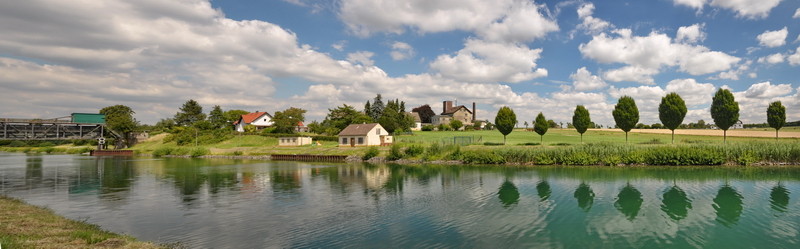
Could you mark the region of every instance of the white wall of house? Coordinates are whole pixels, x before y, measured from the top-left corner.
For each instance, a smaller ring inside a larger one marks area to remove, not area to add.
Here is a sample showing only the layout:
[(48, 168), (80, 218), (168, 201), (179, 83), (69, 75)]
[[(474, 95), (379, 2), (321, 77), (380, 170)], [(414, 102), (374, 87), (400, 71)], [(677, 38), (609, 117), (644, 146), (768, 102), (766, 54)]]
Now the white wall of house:
[(386, 136), (390, 137), (388, 141), (391, 141), (391, 137), (386, 130), (379, 126), (376, 126), (368, 132), (365, 136), (339, 136), (338, 142), (340, 146), (350, 146), (351, 144), (350, 140), (351, 138), (355, 139), (355, 146), (376, 146), (381, 145), (381, 136)]
[(279, 146), (297, 146), (308, 145), (312, 143), (312, 138), (310, 137), (281, 137), (277, 140), (279, 141)]
[(258, 126), (264, 126), (264, 127), (273, 125), (272, 119), (266, 114), (263, 115), (252, 122), (251, 125)]
[[(238, 132), (242, 132), (246, 131), (244, 129), (244, 127), (247, 125), (243, 123), (244, 122), (240, 122), (236, 124), (235, 129)], [(241, 121), (241, 119), (239, 120)]]

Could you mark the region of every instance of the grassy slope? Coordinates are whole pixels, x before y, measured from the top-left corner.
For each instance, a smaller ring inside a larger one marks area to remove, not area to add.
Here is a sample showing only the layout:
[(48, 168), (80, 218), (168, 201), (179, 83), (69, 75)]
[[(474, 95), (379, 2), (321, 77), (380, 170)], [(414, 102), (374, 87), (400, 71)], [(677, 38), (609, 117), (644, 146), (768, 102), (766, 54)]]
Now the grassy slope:
[(116, 234), (101, 230), (97, 226), (64, 218), (55, 214), (51, 211), (46, 209), (29, 205), (17, 200), (0, 196), (0, 244), (4, 248), (161, 248), (150, 243), (140, 242), (131, 237)]
[[(458, 136), (471, 136), (476, 141), (480, 140), (480, 144), (485, 142), (496, 143), (503, 143), (503, 137), (501, 133), (496, 131), (479, 131), (461, 132), (457, 131), (441, 132), (416, 132), (415, 135), (397, 137), (397, 141), (401, 143), (426, 143), (448, 141), (452, 141), (453, 137)], [(549, 129), (543, 139), (543, 145), (564, 144), (580, 144), (580, 135), (573, 129)], [(596, 143), (600, 142), (621, 143), (625, 143), (625, 134), (622, 132), (618, 132), (594, 130), (588, 130), (583, 136), (584, 143)], [(518, 129), (507, 135), (507, 145), (518, 145), (524, 143), (540, 143), (540, 136), (536, 133)], [(666, 144), (671, 143), (671, 135), (667, 134), (657, 134), (629, 133), (629, 143), (636, 144), (650, 142), (654, 139)], [(724, 139), (720, 136), (701, 136), (675, 135), (675, 143), (694, 143), (698, 142), (709, 143), (722, 143)], [(774, 141), (774, 138), (757, 138), (729, 137), (728, 141), (734, 142), (753, 141)], [(798, 141), (795, 139), (781, 139), (781, 141), (792, 142)]]

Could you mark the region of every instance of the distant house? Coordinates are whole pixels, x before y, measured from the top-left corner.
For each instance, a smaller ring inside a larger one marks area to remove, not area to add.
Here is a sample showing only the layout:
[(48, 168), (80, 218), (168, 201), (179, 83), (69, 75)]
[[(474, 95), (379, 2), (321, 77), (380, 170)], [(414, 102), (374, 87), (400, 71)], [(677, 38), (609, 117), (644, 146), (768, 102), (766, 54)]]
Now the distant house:
[(414, 127), (413, 125), (410, 129), (413, 131), (418, 131), (422, 129), (422, 123), (421, 118), (418, 112), (409, 112), (408, 115), (412, 116), (414, 120)]
[(305, 126), (303, 122), (298, 122), (297, 126), (295, 126), (295, 131), (298, 132), (309, 132), (309, 127)]
[(731, 126), (731, 129), (743, 129), (744, 127), (743, 121), (739, 120)]
[(470, 125), (474, 123), (475, 119), (475, 104), (473, 101), (472, 110), (468, 109), (467, 107), (462, 105), (453, 107), (453, 101), (443, 101), (443, 110), (441, 114), (433, 116), (431, 119), (432, 124), (436, 126), (440, 124), (449, 124), (453, 120), (457, 120), (461, 121), (465, 125)]
[(379, 123), (371, 123), (369, 124), (352, 124), (348, 126), (338, 134), (339, 146), (349, 146), (353, 147), (358, 146), (380, 146), (392, 144), (393, 138)]
[(236, 132), (245, 132), (245, 126), (249, 125), (253, 125), (258, 129), (262, 129), (273, 125), (272, 118), (273, 118), (269, 113), (265, 112), (256, 112), (247, 114), (241, 116), (240, 119), (234, 122)]
[(312, 138), (310, 137), (281, 137), (277, 140), (279, 141), (279, 146), (297, 146), (308, 145), (312, 143)]

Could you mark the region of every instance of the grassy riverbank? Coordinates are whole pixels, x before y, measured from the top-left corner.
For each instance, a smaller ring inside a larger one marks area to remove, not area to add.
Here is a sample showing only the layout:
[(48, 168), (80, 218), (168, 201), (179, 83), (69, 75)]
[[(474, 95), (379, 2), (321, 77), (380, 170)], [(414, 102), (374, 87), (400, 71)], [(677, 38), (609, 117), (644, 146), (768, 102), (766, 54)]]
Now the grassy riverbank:
[[(181, 156), (259, 156), (275, 154), (352, 155), (366, 159), (380, 157), (391, 161), (400, 160), (415, 162), (446, 161), (459, 161), (469, 164), (579, 165), (742, 165), (765, 164), (800, 164), (800, 138), (729, 137), (727, 143), (723, 143), (722, 137), (713, 135), (676, 135), (675, 144), (671, 144), (671, 134), (631, 133), (626, 143), (624, 133), (612, 130), (590, 130), (585, 133), (581, 142), (579, 134), (572, 129), (550, 129), (542, 141), (537, 133), (517, 129), (508, 136), (504, 146), (502, 134), (497, 131), (478, 131), (416, 132), (412, 135), (395, 136), (395, 146), (374, 148), (358, 147), (339, 147), (336, 141), (321, 141), (317, 144), (295, 147), (279, 147), (277, 138), (258, 135), (235, 135), (228, 139), (208, 144), (178, 146), (175, 141), (164, 140), (168, 134), (159, 134), (130, 148), (138, 154), (160, 156), (170, 155)], [(84, 147), (69, 147), (63, 144), (61, 149), (35, 148), (10, 148), (24, 152), (74, 151), (89, 150)], [(454, 141), (468, 141), (472, 142), (456, 145)], [(720, 133), (713, 130), (696, 130)]]
[(83, 222), (73, 221), (57, 215), (46, 209), (26, 204), (21, 201), (0, 195), (0, 247), (5, 248), (127, 248), (163, 248), (151, 243), (137, 241), (129, 236), (120, 235), (105, 231), (94, 225)]

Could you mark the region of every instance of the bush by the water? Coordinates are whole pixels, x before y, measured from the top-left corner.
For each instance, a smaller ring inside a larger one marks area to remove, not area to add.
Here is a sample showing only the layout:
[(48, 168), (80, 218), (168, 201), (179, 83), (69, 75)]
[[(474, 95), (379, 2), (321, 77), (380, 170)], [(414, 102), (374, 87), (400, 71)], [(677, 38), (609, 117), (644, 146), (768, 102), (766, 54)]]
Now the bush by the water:
[(404, 155), (399, 144), (393, 144), (390, 149), (389, 153), (386, 158), (388, 160), (396, 160), (401, 159), (405, 156)]
[(363, 160), (368, 160), (372, 158), (377, 156), (379, 153), (378, 147), (370, 146), (362, 157)]
[(410, 145), (410, 146), (406, 148), (404, 152), (406, 156), (411, 157), (415, 157), (420, 155), (424, 153), (426, 151), (425, 150), (424, 146), (415, 144), (414, 145)]

